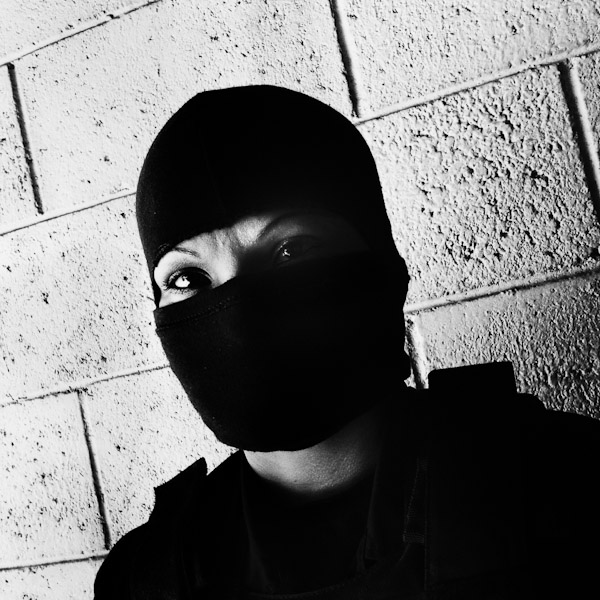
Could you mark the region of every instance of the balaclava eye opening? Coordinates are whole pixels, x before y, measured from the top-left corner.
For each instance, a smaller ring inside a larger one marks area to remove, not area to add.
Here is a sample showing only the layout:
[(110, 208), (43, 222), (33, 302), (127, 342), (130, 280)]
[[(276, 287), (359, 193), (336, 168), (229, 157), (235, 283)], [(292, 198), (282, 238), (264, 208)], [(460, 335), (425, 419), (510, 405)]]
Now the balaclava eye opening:
[(194, 96), (172, 116), (155, 139), (144, 162), (137, 188), (137, 220), (150, 275), (163, 253), (185, 239), (232, 224), (242, 216), (286, 204), (327, 209), (342, 216), (358, 229), (372, 249), (385, 259), (396, 264), (399, 277), (407, 281), (406, 269), (394, 245), (375, 163), (367, 143), (353, 124), (336, 110), (313, 98), (284, 88), (260, 85), (208, 91)]
[[(154, 267), (167, 250), (188, 238), (231, 225), (245, 216), (284, 206), (324, 209), (341, 216), (358, 230), (371, 250), (364, 256), (348, 257), (252, 278), (236, 278), (202, 297), (196, 297), (155, 310), (157, 330), (171, 366), (205, 422), (224, 443), (250, 450), (300, 449), (326, 438), (408, 377), (408, 360), (403, 351), (404, 329), (402, 311), (408, 280), (406, 268), (395, 247), (373, 158), (365, 140), (351, 122), (334, 109), (306, 95), (283, 88), (260, 85), (203, 92), (192, 98), (170, 118), (151, 146), (142, 169), (137, 190), (137, 215), (139, 230), (157, 303), (160, 293), (153, 279)], [(352, 275), (358, 266), (376, 276), (358, 292)]]

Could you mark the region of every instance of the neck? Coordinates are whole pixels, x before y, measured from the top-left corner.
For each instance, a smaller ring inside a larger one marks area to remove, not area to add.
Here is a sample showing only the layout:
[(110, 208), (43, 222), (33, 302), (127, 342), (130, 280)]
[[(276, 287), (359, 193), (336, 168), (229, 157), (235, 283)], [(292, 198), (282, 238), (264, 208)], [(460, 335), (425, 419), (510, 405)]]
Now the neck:
[(384, 422), (383, 405), (379, 405), (349, 423), (334, 435), (314, 446), (296, 451), (284, 451), (262, 452), (244, 451), (247, 460), (253, 470), (261, 477), (288, 492), (304, 496), (324, 496), (347, 488), (374, 471), (378, 459), (382, 438), (382, 431)]

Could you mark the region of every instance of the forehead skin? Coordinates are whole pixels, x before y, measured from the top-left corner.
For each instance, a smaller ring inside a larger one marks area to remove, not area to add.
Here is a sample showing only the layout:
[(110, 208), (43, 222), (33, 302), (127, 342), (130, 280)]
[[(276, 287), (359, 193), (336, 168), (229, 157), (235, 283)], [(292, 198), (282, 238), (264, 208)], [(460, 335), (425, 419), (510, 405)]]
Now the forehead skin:
[(168, 288), (169, 278), (184, 269), (201, 270), (211, 281), (210, 287), (221, 285), (237, 275), (263, 271), (274, 268), (277, 264), (277, 254), (286, 243), (302, 244), (303, 251), (294, 253), (293, 260), (300, 260), (304, 257), (316, 258), (367, 249), (367, 245), (355, 228), (342, 217), (330, 212), (318, 210), (279, 209), (268, 211), (242, 218), (231, 226), (200, 234), (181, 242), (162, 257), (154, 271), (154, 279), (160, 291), (159, 307), (185, 299), (186, 295)]

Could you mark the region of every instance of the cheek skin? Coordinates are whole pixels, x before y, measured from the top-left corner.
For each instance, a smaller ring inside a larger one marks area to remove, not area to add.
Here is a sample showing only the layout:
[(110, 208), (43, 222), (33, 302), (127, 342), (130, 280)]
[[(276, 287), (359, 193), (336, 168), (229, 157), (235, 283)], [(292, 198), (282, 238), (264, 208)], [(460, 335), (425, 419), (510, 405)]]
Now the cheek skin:
[[(264, 271), (279, 264), (276, 254), (285, 241), (305, 238), (314, 240), (316, 246), (305, 256), (313, 258), (344, 254), (368, 249), (366, 242), (353, 226), (340, 216), (311, 211), (306, 213), (274, 211), (268, 214), (248, 217), (229, 227), (202, 234), (184, 241), (162, 257), (154, 273), (155, 282), (160, 292), (158, 306), (162, 307), (188, 298), (196, 292), (196, 283), (189, 292), (168, 287), (169, 282), (177, 271), (189, 269), (192, 274), (197, 268), (205, 273), (210, 283), (208, 287), (217, 287), (239, 274)], [(297, 252), (295, 257), (286, 257), (286, 260), (302, 260), (302, 252)]]

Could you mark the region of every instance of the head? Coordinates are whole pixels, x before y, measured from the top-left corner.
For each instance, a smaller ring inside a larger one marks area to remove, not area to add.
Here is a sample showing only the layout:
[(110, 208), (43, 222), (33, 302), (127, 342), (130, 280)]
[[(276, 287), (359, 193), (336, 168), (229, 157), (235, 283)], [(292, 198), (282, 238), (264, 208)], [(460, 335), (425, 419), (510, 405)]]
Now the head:
[(394, 245), (374, 161), (365, 141), (355, 127), (335, 110), (301, 93), (270, 86), (252, 86), (205, 92), (194, 97), (172, 117), (158, 135), (145, 160), (137, 190), (137, 217), (157, 306), (157, 329), (172, 367), (202, 417), (223, 442), (249, 450), (297, 449), (319, 442), (372, 405), (375, 398), (406, 377), (407, 360), (402, 350), (404, 333), (401, 309), (408, 281), (405, 266)]

